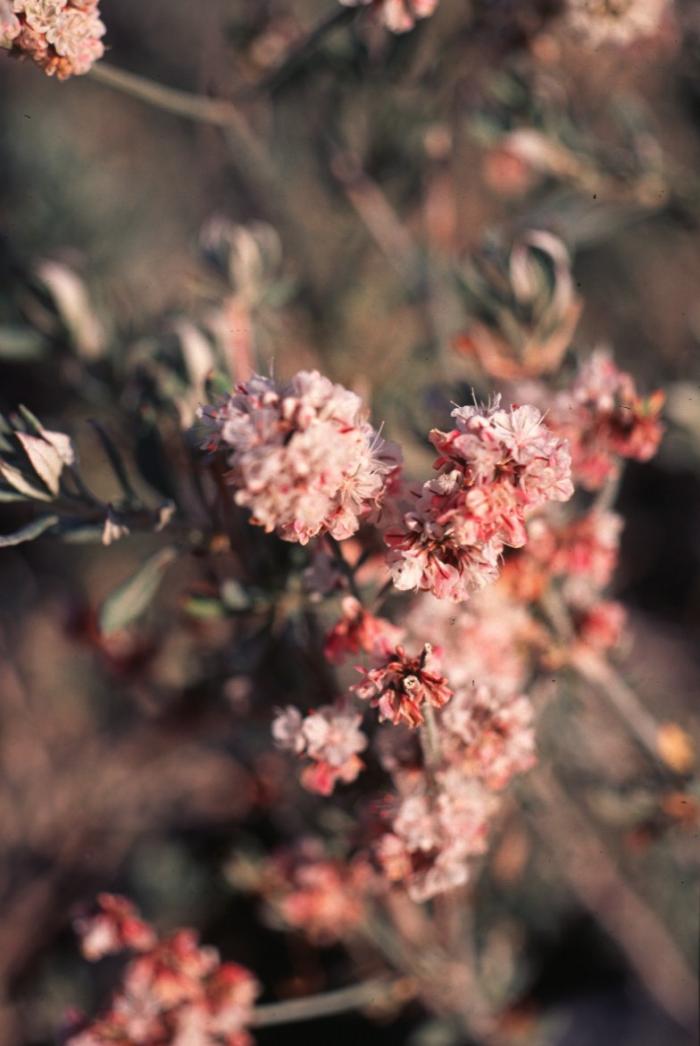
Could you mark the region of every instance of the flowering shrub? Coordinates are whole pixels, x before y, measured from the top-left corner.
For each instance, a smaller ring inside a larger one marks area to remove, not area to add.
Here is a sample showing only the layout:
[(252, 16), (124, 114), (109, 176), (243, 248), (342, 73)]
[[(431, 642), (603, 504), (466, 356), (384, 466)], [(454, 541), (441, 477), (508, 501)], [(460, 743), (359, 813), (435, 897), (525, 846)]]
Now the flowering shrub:
[[(0, 549), (42, 540), (96, 546), (119, 569), (133, 555), (139, 563), (95, 608), (89, 595), (65, 612), (65, 632), (97, 663), (100, 696), (114, 682), (119, 700), (99, 705), (90, 784), (80, 795), (50, 797), (82, 825), (56, 847), (61, 868), (86, 862), (91, 884), (120, 876), (157, 911), (174, 880), (225, 952), (229, 917), (208, 877), (234, 890), (230, 924), (251, 969), (226, 959), (189, 927), (163, 934), (124, 896), (105, 892), (73, 921), (83, 954), (117, 987), (65, 1019), (65, 1046), (249, 1046), (256, 1028), (361, 1008), (385, 1018), (413, 999), (436, 1018), (424, 1041), (505, 1043), (527, 1008), (521, 996), (531, 973), (514, 960), (528, 951), (517, 901), (501, 905), (493, 944), (488, 906), (553, 851), (574, 894), (621, 944), (633, 967), (676, 1021), (687, 1023), (688, 980), (684, 962), (589, 826), (602, 806), (622, 823), (650, 778), (658, 790), (630, 833), (694, 824), (693, 739), (676, 721), (658, 721), (617, 668), (636, 620), (612, 593), (626, 521), (616, 500), (625, 464), (648, 462), (662, 446), (665, 395), (620, 366), (609, 348), (591, 348), (574, 247), (603, 235), (611, 213), (640, 219), (662, 200), (694, 201), (691, 181), (660, 161), (660, 145), (631, 105), (620, 118), (634, 143), (604, 150), (555, 82), (569, 49), (632, 41), (661, 30), (668, 3), (473, 4), (464, 33), (454, 4), (407, 40), (400, 36), (437, 11), (437, 0), (340, 0), (306, 35), (299, 16), (266, 9), (228, 35), (245, 58), (225, 99), (191, 94), (103, 65), (90, 78), (222, 132), (245, 200), (269, 219), (243, 225), (214, 216), (202, 230), (200, 264), (181, 312), (169, 298), (158, 321), (101, 314), (128, 292), (98, 295), (66, 262), (39, 260), (13, 302), (0, 301), (0, 352), (35, 353), (69, 385), (72, 402), (90, 404), (90, 426), (42, 422), (24, 405), (0, 415), (0, 500), (21, 516), (0, 538)], [(300, 167), (319, 165), (345, 207), (339, 234), (345, 284), (364, 236), (396, 282), (387, 293), (388, 339), (365, 273), (360, 321), (349, 339), (343, 312), (325, 301), (330, 278), (314, 255), (324, 215), (295, 214), (296, 171), (279, 171), (276, 153), (257, 140), (266, 122), (256, 92), (281, 93), (332, 32), (338, 36), (318, 60), (319, 77), (342, 62), (356, 95), (331, 130)], [(96, 0), (0, 0), (0, 44), (60, 79), (88, 72), (102, 55), (104, 30)], [(533, 65), (481, 74), (478, 104), (461, 72), (441, 86), (455, 111), (475, 106), (458, 130), (423, 115), (412, 88), (370, 121), (363, 91), (377, 96), (395, 67), (413, 67), (419, 84), (443, 77), (424, 49), (443, 24), (456, 27), (453, 47), (500, 39), (507, 10), (506, 42)], [(205, 876), (169, 851), (136, 873), (121, 837), (146, 832), (155, 808), (175, 834), (197, 837), (199, 801), (217, 831)], [(468, 140), (502, 230), (464, 230), (459, 193), (445, 188)], [(27, 774), (68, 764), (83, 735), (59, 724), (57, 749), (37, 741)], [(399, 110), (416, 125), (401, 147), (421, 154), (421, 178), (403, 182), (393, 128)], [(129, 773), (108, 773), (103, 734), (129, 759)], [(25, 769), (9, 738), (0, 748), (12, 786)], [(322, 992), (344, 962), (369, 979)], [(618, 775), (603, 798), (594, 791), (596, 766), (607, 760)], [(658, 945), (665, 977), (651, 970), (645, 938)], [(247, 893), (258, 906), (238, 927), (238, 904)], [(1, 677), (14, 707), (22, 678)], [(30, 856), (39, 865), (47, 843), (39, 829)], [(287, 937), (278, 975), (273, 933)], [(599, 192), (609, 210), (588, 217)]]

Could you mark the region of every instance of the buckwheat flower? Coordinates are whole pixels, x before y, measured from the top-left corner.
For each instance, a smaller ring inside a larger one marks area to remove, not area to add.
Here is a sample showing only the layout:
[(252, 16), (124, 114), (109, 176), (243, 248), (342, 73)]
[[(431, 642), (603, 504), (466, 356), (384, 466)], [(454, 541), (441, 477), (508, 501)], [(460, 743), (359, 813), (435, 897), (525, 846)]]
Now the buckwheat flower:
[(640, 38), (654, 35), (659, 29), (662, 19), (668, 8), (668, 0), (568, 0), (567, 11), (567, 19), (571, 27), (595, 47), (604, 44), (627, 45)]
[(618, 602), (610, 600), (597, 600), (587, 607), (578, 609), (573, 615), (578, 641), (598, 652), (606, 652), (618, 646), (623, 639), (627, 617), (627, 613), (624, 607)]
[(305, 750), (306, 742), (303, 732), (303, 717), (299, 709), (291, 705), (283, 709), (278, 709), (271, 730), (274, 741), (279, 748), (299, 754)]
[(30, 58), (49, 75), (56, 75), (60, 80), (88, 72), (91, 67), (104, 53), (102, 39), (106, 30), (99, 16), (97, 0), (13, 0), (13, 9), (19, 31), (13, 26), (11, 40), (13, 53)]
[(324, 643), (324, 654), (332, 664), (341, 664), (348, 655), (362, 652), (375, 655), (387, 655), (403, 638), (404, 630), (395, 626), (386, 619), (376, 617), (367, 611), (357, 599), (349, 595), (342, 600), (342, 616), (329, 632)]
[(439, 663), (429, 644), (425, 644), (419, 656), (411, 656), (400, 646), (388, 656), (380, 666), (371, 669), (357, 668), (363, 675), (363, 680), (351, 688), (361, 699), (370, 701), (371, 705), (378, 708), (380, 720), (389, 720), (395, 725), (403, 723), (411, 727), (419, 726), (424, 720), (422, 706), (426, 704), (435, 708), (442, 708), (453, 695), (447, 680), (440, 672)]
[(498, 397), (486, 407), (457, 407), (452, 413), (457, 426), (449, 432), (434, 430), (429, 436), (438, 453), (436, 477), (426, 483), (403, 518), (402, 525), (388, 529), (384, 537), (391, 550), (388, 559), (394, 582), (398, 588), (428, 590), (440, 598), (462, 601), (497, 578), (499, 559), (505, 545), (517, 548), (526, 542), (525, 517), (548, 501), (565, 501), (572, 496), (571, 461), (565, 441), (548, 430), (538, 409), (527, 405), (504, 410)]
[(467, 604), (457, 607), (426, 592), (419, 596), (405, 619), (409, 636), (423, 639), (440, 647), (441, 664), (455, 691), (471, 686), (475, 680), (488, 680), (489, 686), (497, 694), (505, 696), (518, 692), (526, 685), (530, 663), (528, 652), (533, 639), (533, 621), (523, 606), (509, 598), (502, 585), (494, 585), (476, 594)]
[(631, 375), (618, 369), (607, 350), (597, 350), (584, 362), (570, 389), (556, 395), (548, 406), (546, 425), (552, 431), (567, 440), (571, 450), (573, 474), (577, 483), (590, 490), (596, 490), (619, 471), (619, 458), (647, 461), (656, 453), (663, 433), (660, 415), (664, 400), (663, 392), (658, 391), (647, 397), (640, 396)]
[(409, 896), (418, 903), (467, 882), (469, 874), (469, 859), (485, 851), (490, 822), (497, 807), (497, 801), (476, 778), (467, 776), (459, 768), (451, 767), (436, 774), (436, 794), (429, 790), (425, 775), (415, 783), (411, 791), (399, 799), (389, 831), (382, 836), (377, 845), (377, 856), (388, 879), (405, 883)]
[(355, 780), (364, 765), (358, 754), (367, 747), (367, 739), (361, 728), (362, 716), (337, 706), (324, 706), (304, 717), (293, 705), (284, 710), (279, 710), (272, 726), (273, 738), (278, 746), (297, 755), (305, 755), (312, 762), (301, 772), (301, 784), (309, 790), (325, 796), (330, 795), (338, 782), (349, 783)]
[(319, 533), (328, 533), (339, 540), (349, 537), (359, 528), (361, 521), (381, 507), (389, 477), (399, 466), (398, 449), (381, 438), (368, 423), (359, 397), (315, 372), (299, 372), (287, 385), (281, 386), (272, 380), (257, 375), (237, 387), (235, 393), (218, 406), (204, 407), (199, 413), (208, 431), (206, 448), (225, 452), (231, 470), (226, 480), (235, 488), (235, 502), (251, 510), (251, 521), (268, 532), (275, 531), (284, 539), (305, 544)]
[(123, 897), (103, 893), (98, 896), (96, 913), (78, 916), (73, 924), (81, 942), (83, 956), (92, 962), (110, 954), (115, 954), (124, 950), (139, 951), (148, 950), (154, 946), (157, 937), (151, 927), (141, 919), (134, 905)]
[(306, 839), (293, 851), (279, 854), (268, 862), (262, 873), (263, 878), (262, 893), (266, 900), (269, 914), (275, 922), (280, 921), (289, 928), (301, 931), (317, 944), (330, 944), (349, 936), (367, 916), (367, 898), (374, 885), (376, 877), (366, 859), (360, 856), (345, 861), (328, 857), (317, 840)]
[(412, 29), (417, 21), (428, 17), (433, 14), (438, 4), (438, 0), (339, 0), (344, 6), (372, 6), (377, 12), (387, 29), (395, 33), (403, 33)]
[[(138, 954), (127, 963), (119, 986), (105, 1012), (96, 1021), (79, 1020), (68, 1040), (69, 1046), (111, 1046), (117, 1042), (136, 1046), (187, 1046), (191, 1043), (233, 1046), (249, 1046), (252, 1042), (246, 1028), (252, 1021), (253, 1004), (260, 989), (255, 979), (248, 970), (234, 963), (222, 963), (217, 949), (199, 946), (198, 935), (192, 930), (180, 930), (159, 941), (154, 934), (148, 942), (138, 941)], [(121, 898), (102, 898), (103, 908), (118, 910), (132, 918), (133, 907)]]
[(14, 41), (21, 31), (22, 26), (19, 20), (12, 10), (12, 6), (9, 0), (4, 0), (0, 5), (0, 47), (7, 49), (11, 49)]
[(534, 711), (530, 700), (524, 695), (497, 696), (488, 686), (480, 684), (456, 692), (452, 701), (441, 716), (441, 722), (450, 735), (460, 743), (451, 745), (450, 756), (463, 769), (476, 775), (491, 789), (501, 790), (514, 775), (528, 771), (536, 762), (534, 729), (533, 725)]

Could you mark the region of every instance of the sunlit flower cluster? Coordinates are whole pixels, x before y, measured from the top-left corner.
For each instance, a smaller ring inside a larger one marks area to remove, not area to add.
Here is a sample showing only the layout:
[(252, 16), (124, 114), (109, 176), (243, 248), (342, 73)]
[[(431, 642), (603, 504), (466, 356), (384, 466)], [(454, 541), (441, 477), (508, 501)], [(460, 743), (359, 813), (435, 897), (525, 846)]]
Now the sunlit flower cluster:
[(292, 705), (278, 711), (272, 727), (273, 737), (278, 747), (311, 760), (301, 774), (301, 782), (308, 790), (324, 795), (331, 794), (337, 782), (349, 783), (356, 779), (364, 764), (358, 754), (367, 747), (367, 739), (360, 727), (362, 716), (341, 707), (325, 706), (304, 716)]
[(389, 561), (395, 585), (400, 589), (430, 590), (438, 597), (460, 602), (498, 577), (499, 560), (505, 546), (519, 547), (526, 541), (525, 516), (548, 501), (566, 501), (573, 492), (570, 457), (565, 442), (547, 429), (537, 408), (526, 406), (503, 409), (498, 398), (489, 407), (460, 407), (452, 412), (457, 426), (448, 432), (433, 430), (429, 437), (440, 455), (436, 463), (437, 476), (425, 483), (404, 515), (402, 525), (388, 530), (385, 538), (391, 550)]
[(56, 75), (60, 79), (87, 73), (93, 64), (104, 55), (102, 39), (106, 30), (99, 16), (98, 0), (13, 0), (11, 14), (0, 15), (0, 46), (8, 47), (17, 55), (30, 58), (50, 76)]
[(384, 25), (392, 32), (401, 33), (411, 30), (419, 20), (426, 18), (433, 14), (438, 4), (438, 0), (339, 0), (346, 6), (366, 6), (370, 5), (376, 10)]
[(124, 970), (122, 983), (105, 1012), (96, 1021), (78, 1020), (68, 1040), (69, 1046), (160, 1046), (178, 1043), (195, 1043), (199, 1046), (249, 1046), (253, 1041), (247, 1030), (251, 1021), (253, 1005), (259, 989), (254, 977), (242, 966), (229, 962), (222, 963), (216, 948), (200, 946), (195, 931), (180, 930), (161, 940), (140, 919), (131, 905), (119, 898), (101, 895), (96, 915), (79, 919), (76, 927), (83, 940), (85, 957), (92, 960), (125, 949), (133, 953)]
[(360, 397), (315, 372), (299, 372), (289, 384), (281, 386), (269, 378), (256, 376), (238, 386), (234, 394), (219, 405), (202, 408), (201, 416), (207, 430), (206, 447), (224, 452), (230, 469), (226, 480), (235, 488), (235, 502), (251, 510), (251, 521), (269, 532), (276, 531), (283, 539), (304, 544), (322, 532), (342, 540), (357, 531), (360, 522), (381, 508), (389, 478), (399, 465), (397, 448), (383, 440), (367, 422)]

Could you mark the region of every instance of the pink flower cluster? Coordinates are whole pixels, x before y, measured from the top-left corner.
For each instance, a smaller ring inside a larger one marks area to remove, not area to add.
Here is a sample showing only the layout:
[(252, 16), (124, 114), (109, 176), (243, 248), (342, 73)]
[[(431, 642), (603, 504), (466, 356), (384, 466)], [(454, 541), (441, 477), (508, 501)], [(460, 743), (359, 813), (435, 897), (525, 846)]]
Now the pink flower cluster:
[(439, 0), (339, 0), (346, 6), (363, 6), (371, 5), (378, 13), (385, 26), (394, 33), (402, 33), (411, 30), (417, 21), (432, 16), (437, 6)]
[(457, 766), (436, 772), (434, 783), (430, 783), (425, 774), (408, 775), (405, 780), (397, 779), (400, 792), (393, 804), (391, 830), (382, 835), (377, 846), (377, 856), (388, 879), (393, 882), (405, 882), (410, 898), (419, 902), (466, 882), (469, 874), (468, 859), (485, 852), (490, 822), (497, 806), (497, 799), (475, 778), (464, 773)]
[(346, 937), (367, 917), (365, 897), (371, 890), (376, 877), (367, 861), (360, 857), (349, 860), (340, 860), (327, 857), (321, 844), (315, 840), (305, 839), (295, 850), (278, 854), (267, 862), (261, 873), (261, 890), (266, 899), (273, 921), (281, 920), (284, 925), (295, 930), (301, 930), (316, 943), (329, 944)]
[(551, 401), (543, 389), (543, 400), (549, 407), (546, 422), (550, 430), (570, 441), (574, 481), (589, 490), (598, 490), (608, 478), (618, 473), (620, 457), (646, 462), (656, 453), (663, 431), (659, 416), (665, 397), (660, 390), (645, 398), (640, 396), (631, 375), (618, 369), (608, 352), (599, 349), (583, 364), (570, 389), (557, 395)]
[(441, 674), (438, 660), (429, 644), (425, 644), (419, 656), (411, 656), (400, 646), (393, 651), (376, 667), (368, 669), (358, 666), (358, 670), (363, 674), (363, 680), (351, 688), (361, 699), (370, 701), (372, 706), (378, 708), (380, 720), (388, 720), (396, 725), (403, 723), (414, 728), (424, 722), (423, 706), (427, 705), (437, 709), (443, 707), (452, 696), (452, 691), (445, 676)]
[(533, 706), (528, 697), (522, 694), (505, 696), (494, 693), (488, 686), (475, 684), (470, 688), (459, 690), (442, 715), (441, 722), (447, 732), (446, 740), (450, 757), (469, 775), (473, 775), (484, 782), (489, 789), (498, 790), (503, 789), (514, 775), (530, 770), (536, 762)]
[(362, 716), (337, 706), (324, 706), (303, 717), (298, 708), (290, 705), (278, 711), (272, 726), (273, 738), (277, 746), (298, 756), (305, 755), (311, 762), (301, 773), (301, 784), (310, 791), (326, 796), (332, 793), (337, 782), (349, 783), (355, 780), (364, 765), (358, 754), (367, 747), (367, 739), (360, 727)]
[(99, 16), (97, 0), (12, 0), (12, 13), (0, 14), (0, 45), (9, 48), (17, 55), (30, 58), (50, 76), (54, 75), (63, 80), (71, 76), (87, 73), (93, 64), (104, 55), (102, 39), (106, 30)]
[(250, 509), (253, 522), (269, 532), (276, 531), (283, 539), (305, 544), (313, 537), (324, 532), (342, 540), (357, 531), (362, 521), (381, 508), (388, 482), (400, 465), (398, 449), (381, 438), (368, 423), (358, 396), (315, 372), (300, 372), (284, 387), (270, 379), (256, 375), (241, 385), (220, 405), (201, 408), (200, 415), (208, 430), (206, 448), (226, 451), (230, 470), (228, 481), (236, 488), (235, 502)]
[(524, 406), (502, 409), (499, 397), (488, 407), (461, 407), (453, 411), (457, 427), (446, 433), (434, 429), (429, 438), (440, 454), (435, 466), (438, 475), (424, 484), (405, 513), (401, 524), (386, 531), (385, 539), (390, 548), (389, 562), (394, 582), (398, 588), (431, 590), (437, 597), (459, 602), (496, 579), (504, 546), (520, 547), (526, 541), (525, 515), (549, 501), (566, 501), (573, 493), (570, 458), (565, 441), (549, 431), (536, 407)]
[(126, 949), (134, 953), (124, 970), (122, 983), (105, 1013), (94, 1022), (78, 1021), (68, 1040), (69, 1046), (164, 1046), (177, 1043), (195, 1043), (199, 1046), (250, 1046), (253, 1040), (246, 1029), (251, 1022), (253, 1005), (259, 990), (257, 982), (248, 970), (234, 963), (221, 963), (217, 949), (199, 946), (197, 934), (190, 930), (180, 930), (161, 940), (142, 922), (128, 901), (108, 895), (100, 895), (98, 912), (94, 916), (79, 918), (77, 925), (86, 958), (93, 959)]

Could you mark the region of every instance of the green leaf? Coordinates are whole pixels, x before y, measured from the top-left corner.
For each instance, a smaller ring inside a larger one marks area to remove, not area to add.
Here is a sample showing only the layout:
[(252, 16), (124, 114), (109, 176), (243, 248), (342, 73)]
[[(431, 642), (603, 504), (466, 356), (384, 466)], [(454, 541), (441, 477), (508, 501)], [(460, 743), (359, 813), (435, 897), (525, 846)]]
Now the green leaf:
[(155, 596), (161, 583), (164, 573), (177, 556), (176, 549), (167, 546), (153, 555), (129, 578), (106, 599), (100, 611), (99, 622), (102, 633), (107, 634), (123, 629), (136, 620), (144, 613)]
[(15, 546), (27, 542), (33, 541), (50, 528), (59, 522), (59, 517), (54, 515), (40, 517), (16, 531), (7, 535), (0, 535), (0, 548)]

